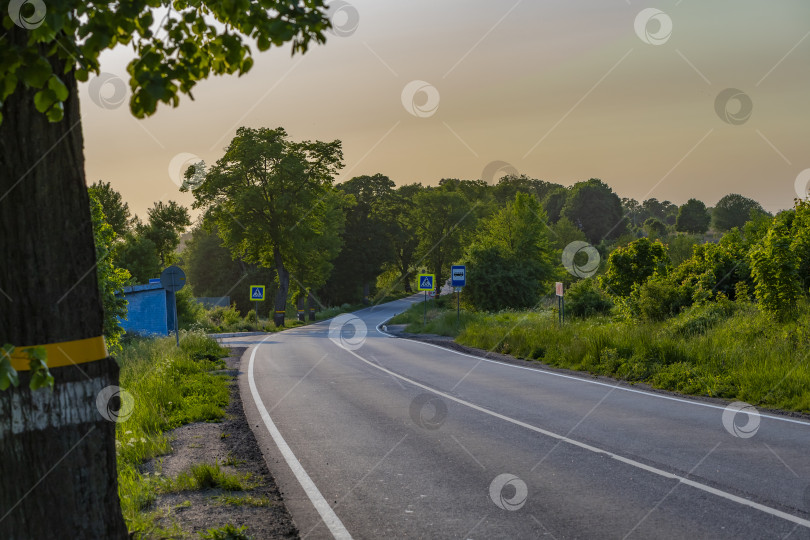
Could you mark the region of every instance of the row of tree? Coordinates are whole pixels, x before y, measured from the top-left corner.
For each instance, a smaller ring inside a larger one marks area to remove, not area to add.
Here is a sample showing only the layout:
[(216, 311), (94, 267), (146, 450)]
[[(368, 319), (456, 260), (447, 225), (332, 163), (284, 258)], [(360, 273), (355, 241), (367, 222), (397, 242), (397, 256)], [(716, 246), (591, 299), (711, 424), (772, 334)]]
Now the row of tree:
[(273, 283), (278, 324), (289, 300), (312, 294), (323, 304), (355, 303), (377, 292), (400, 288), (409, 293), (415, 272), (434, 272), (438, 290), (448, 275), (450, 265), (463, 261), (470, 265), (468, 300), (480, 309), (522, 308), (534, 305), (553, 280), (572, 281), (560, 266), (560, 252), (573, 241), (585, 241), (597, 246), (605, 259), (613, 249), (642, 237), (667, 242), (672, 262), (686, 261), (712, 225), (718, 232), (740, 227), (753, 217), (768, 215), (757, 202), (737, 194), (725, 195), (712, 210), (695, 198), (679, 206), (668, 201), (620, 199), (606, 183), (594, 178), (568, 187), (516, 174), (503, 177), (494, 186), (480, 180), (442, 179), (436, 187), (411, 184), (398, 187), (386, 175), (358, 176), (335, 186), (334, 177), (342, 167), (341, 141), (291, 141), (283, 128), (240, 128), (221, 159), (209, 169), (201, 162), (188, 169), (182, 190), (191, 191), (202, 214), (181, 254), (176, 253), (182, 232), (190, 225), (188, 210), (173, 202), (156, 204), (148, 210), (146, 224), (131, 216), (126, 204), (108, 183), (98, 182), (90, 188), (119, 240), (112, 251), (115, 265), (127, 270), (135, 283), (157, 276), (164, 265), (180, 261), (186, 269), (196, 296), (230, 296), (241, 310), (249, 310), (248, 283)]

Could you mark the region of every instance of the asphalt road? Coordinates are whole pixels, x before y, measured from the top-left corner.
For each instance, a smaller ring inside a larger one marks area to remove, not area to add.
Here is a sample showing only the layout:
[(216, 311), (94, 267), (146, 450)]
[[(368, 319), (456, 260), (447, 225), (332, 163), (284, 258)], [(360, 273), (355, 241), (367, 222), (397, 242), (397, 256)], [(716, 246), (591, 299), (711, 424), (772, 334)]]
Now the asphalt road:
[(376, 327), (417, 299), (406, 299), (305, 327), (269, 335), (224, 339), (225, 343), (250, 345), (242, 361), (240, 383), (246, 414), (303, 538), (735, 538), (810, 538), (810, 424), (785, 417), (723, 409), (721, 405), (679, 399), (582, 377), (483, 360), (423, 343), (392, 337)]

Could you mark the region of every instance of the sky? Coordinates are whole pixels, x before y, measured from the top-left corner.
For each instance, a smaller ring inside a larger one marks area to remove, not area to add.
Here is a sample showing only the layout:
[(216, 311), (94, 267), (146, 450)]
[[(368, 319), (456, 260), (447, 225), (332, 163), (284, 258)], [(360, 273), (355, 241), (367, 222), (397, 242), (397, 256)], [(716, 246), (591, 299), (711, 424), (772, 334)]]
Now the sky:
[(661, 0), (653, 3), (636, 0), (446, 0), (438, 1), (353, 0), (332, 3), (331, 16), (336, 30), (306, 54), (291, 56), (289, 45), (260, 54), (254, 47), (255, 67), (246, 75), (203, 80), (176, 108), (161, 104), (155, 117), (137, 121), (127, 110), (126, 67), (134, 53), (123, 47), (102, 55), (100, 78), (80, 86), (88, 183), (102, 179), (120, 191), (133, 212), (143, 217), (156, 200), (175, 200), (190, 207), (193, 197), (177, 190), (183, 168), (200, 159), (215, 164), (239, 127), (284, 127), (293, 140), (342, 140), (345, 166), (336, 182), (365, 174), (384, 173), (399, 185), (416, 182), (434, 186), (443, 178), (495, 180), (509, 171), (567, 185), (594, 177), (606, 181), (620, 197), (667, 199), (679, 205), (694, 197), (712, 206), (727, 193), (739, 193), (757, 200), (770, 212), (791, 207), (797, 194), (804, 195), (810, 174), (810, 3), (805, 0)]

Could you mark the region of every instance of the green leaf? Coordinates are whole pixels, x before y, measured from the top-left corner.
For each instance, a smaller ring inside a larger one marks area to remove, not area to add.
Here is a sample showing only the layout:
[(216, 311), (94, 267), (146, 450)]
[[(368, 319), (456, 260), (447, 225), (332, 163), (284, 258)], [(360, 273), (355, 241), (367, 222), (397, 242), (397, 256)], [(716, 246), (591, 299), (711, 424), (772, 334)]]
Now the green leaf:
[(49, 370), (46, 363), (46, 353), (44, 348), (40, 347), (33, 347), (23, 350), (29, 355), (29, 364), (31, 375), (29, 386), (30, 390), (36, 390), (44, 387), (48, 387), (52, 390), (54, 383), (54, 379)]
[(66, 86), (59, 78), (54, 75), (49, 79), (48, 84), (48, 88), (54, 91), (56, 97), (58, 101), (63, 101), (67, 100), (68, 96), (68, 90)]
[(56, 102), (52, 108), (47, 111), (46, 116), (51, 123), (55, 123), (61, 121), (64, 116), (64, 108), (62, 102)]
[(56, 95), (52, 90), (48, 89), (43, 89), (36, 93), (34, 97), (34, 103), (36, 108), (39, 112), (44, 113), (49, 110), (52, 106), (57, 100)]
[(20, 67), (19, 72), (22, 78), (23, 83), (32, 88), (43, 88), (53, 73), (50, 64), (43, 57), (38, 57), (33, 63), (26, 65)]
[(10, 385), (18, 386), (19, 382), (18, 373), (11, 365), (10, 356), (14, 349), (14, 345), (6, 344), (0, 348), (0, 353), (2, 356), (0, 359), (0, 390), (4, 390), (8, 389)]
[(14, 73), (7, 73), (0, 81), (0, 100), (3, 100), (12, 94), (16, 88), (18, 79)]

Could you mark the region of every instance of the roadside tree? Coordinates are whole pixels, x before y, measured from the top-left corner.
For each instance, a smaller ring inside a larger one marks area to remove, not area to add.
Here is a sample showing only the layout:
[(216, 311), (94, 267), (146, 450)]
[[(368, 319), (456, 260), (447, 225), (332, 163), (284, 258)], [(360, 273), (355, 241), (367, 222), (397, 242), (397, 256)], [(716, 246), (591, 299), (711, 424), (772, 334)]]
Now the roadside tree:
[(465, 295), (475, 307), (485, 310), (513, 309), (534, 307), (554, 277), (553, 251), (549, 239), (549, 231), (545, 213), (534, 195), (518, 192), (514, 200), (490, 218), (481, 223), (466, 257), (469, 275)]
[(122, 237), (130, 230), (131, 222), (131, 216), (128, 204), (124, 202), (120, 193), (113, 188), (110, 183), (99, 180), (93, 184), (87, 189), (97, 198), (105, 217), (105, 221), (112, 229), (119, 239)]
[(413, 220), (418, 240), (417, 253), (417, 266), (424, 264), (435, 276), (435, 282), (437, 293), (443, 284), (450, 265), (460, 257), (463, 244), (462, 240), (465, 233), (472, 229), (476, 220), (473, 206), (457, 191), (450, 191), (440, 188), (428, 188), (417, 193), (414, 198)]
[[(276, 268), (278, 287), (274, 304), (274, 320), (277, 326), (283, 325), (290, 283), (290, 268), (304, 260), (311, 269), (324, 262), (330, 262), (336, 252), (319, 250), (319, 237), (330, 237), (343, 224), (334, 219), (333, 207), (334, 177), (342, 166), (341, 142), (290, 141), (284, 129), (252, 128), (240, 127), (221, 159), (205, 174), (204, 181), (195, 187), (184, 184), (183, 190), (191, 189), (195, 199), (194, 207), (205, 210), (205, 219), (216, 226), (225, 246), (229, 248), (234, 256), (266, 268)], [(194, 167), (186, 171), (187, 181), (194, 175)]]

